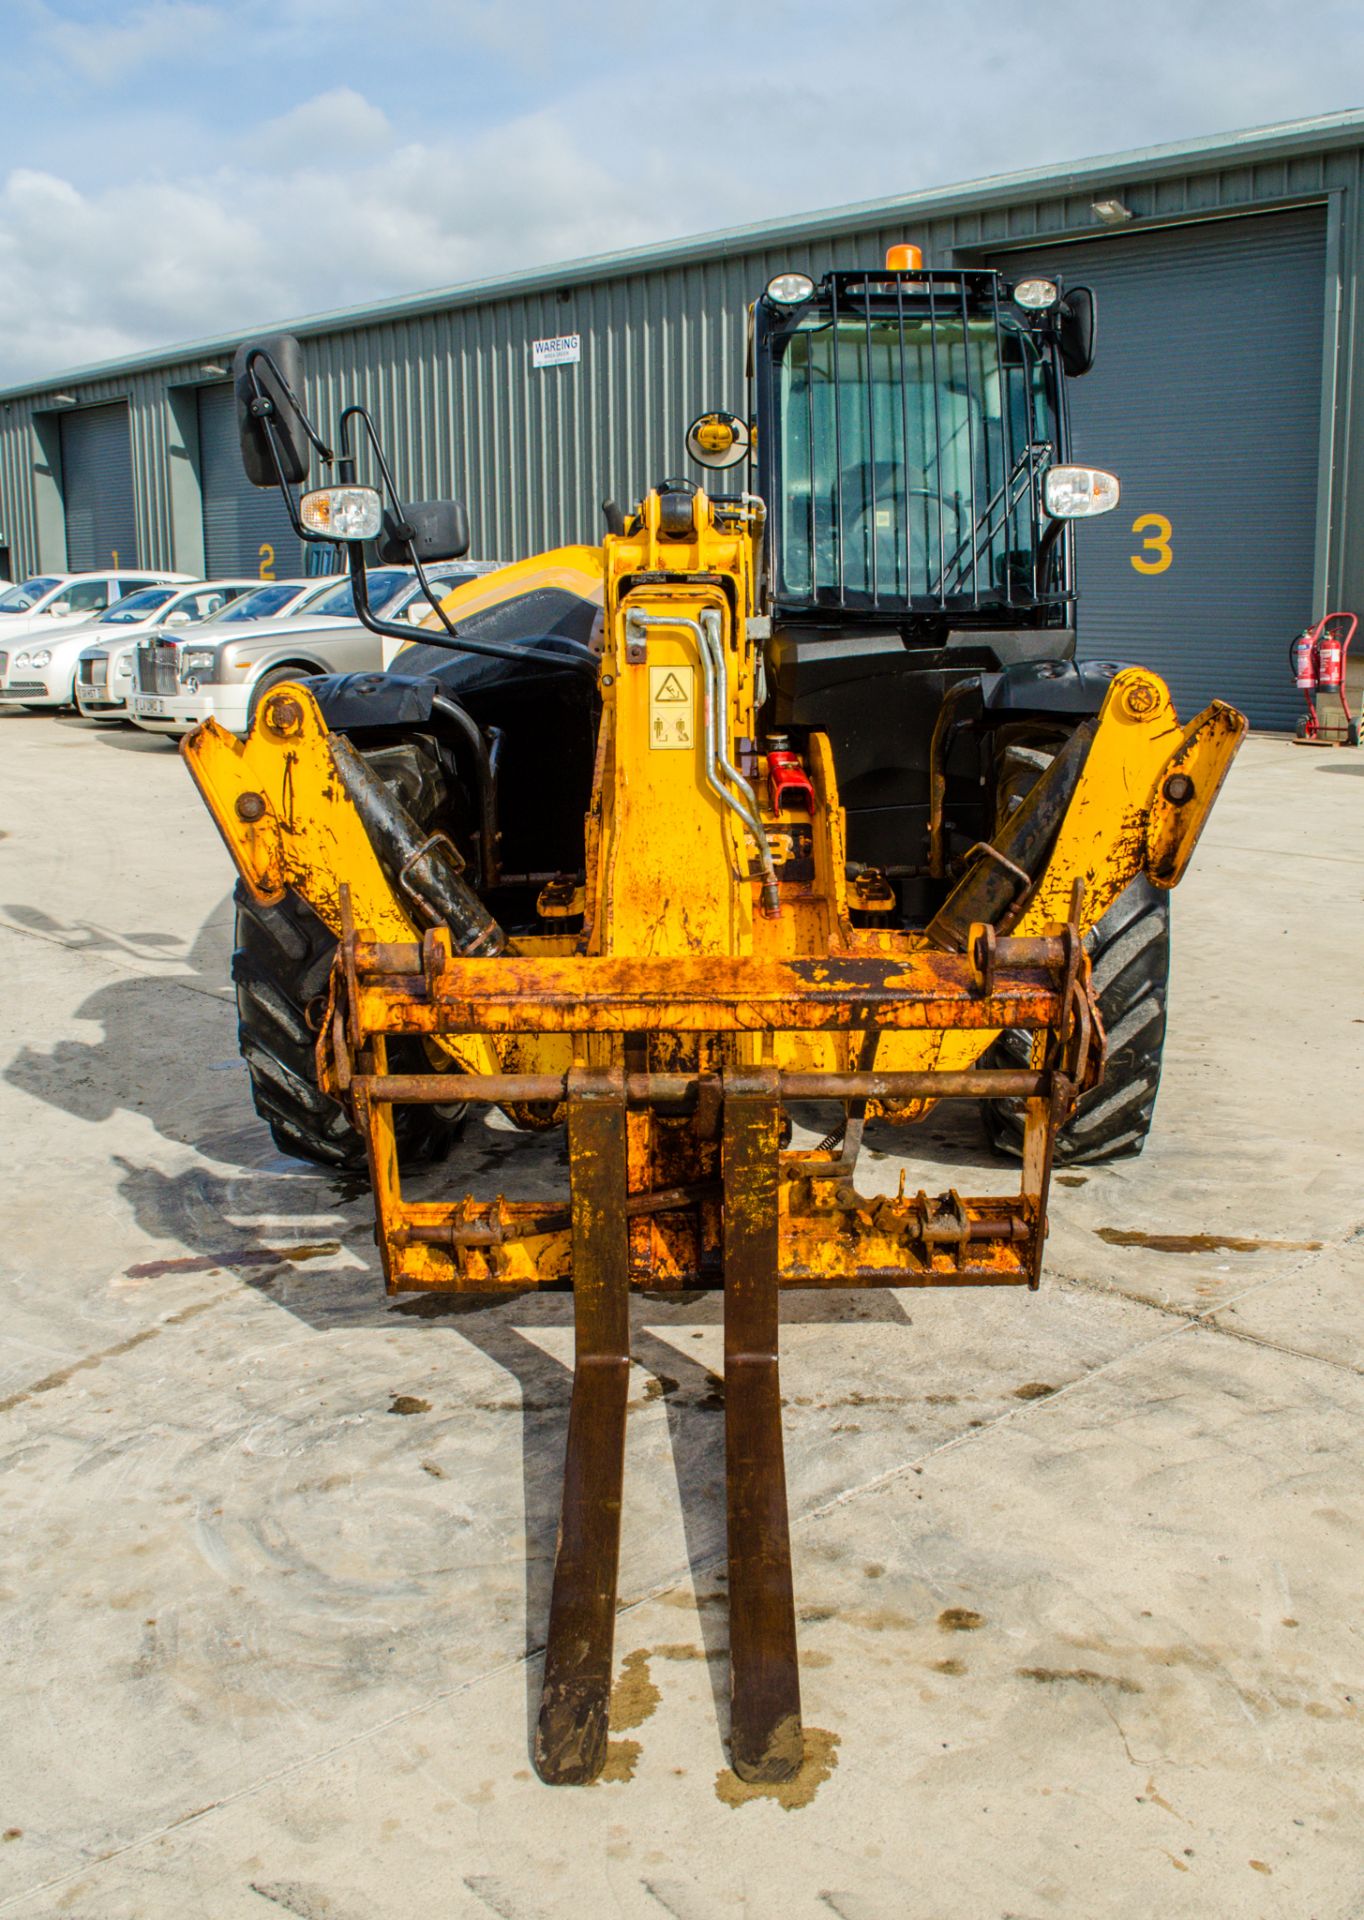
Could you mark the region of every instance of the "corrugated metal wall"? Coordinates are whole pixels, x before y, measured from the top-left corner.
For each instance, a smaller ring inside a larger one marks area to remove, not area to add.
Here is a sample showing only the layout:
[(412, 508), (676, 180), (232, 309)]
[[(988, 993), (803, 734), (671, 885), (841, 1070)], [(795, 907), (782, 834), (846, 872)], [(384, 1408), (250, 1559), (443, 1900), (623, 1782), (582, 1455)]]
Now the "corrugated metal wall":
[(134, 483), (127, 407), (117, 402), (72, 411), (61, 418), (60, 439), (68, 566), (74, 571), (93, 571), (103, 567), (137, 567), (139, 563), (136, 540)]
[[(1149, 231), (1151, 223), (1311, 202), (1330, 208), (1325, 367), (1329, 451), (1319, 478), (1323, 512), (1319, 587), (1345, 599), (1364, 582), (1364, 529), (1349, 522), (1348, 500), (1364, 486), (1364, 450), (1351, 435), (1354, 377), (1364, 345), (1364, 315), (1354, 294), (1361, 228), (1361, 148), (1356, 144), (1243, 158), (1234, 146), (1176, 171), (1168, 160), (1097, 185), (1094, 170), (1044, 183), (1006, 202), (964, 188), (904, 214), (878, 209), (824, 217), (703, 245), (656, 248), (634, 269), (575, 267), (497, 292), (407, 302), (400, 310), (304, 328), (305, 392), (324, 432), (332, 432), (341, 406), (359, 399), (372, 408), (409, 498), (458, 493), (468, 502), (476, 554), (508, 560), (560, 541), (598, 538), (602, 495), (628, 500), (665, 473), (687, 470), (681, 444), (689, 418), (707, 406), (743, 407), (744, 310), (775, 270), (865, 264), (896, 239), (915, 238), (938, 264), (984, 259), (1002, 246), (1095, 235), (1095, 192), (1119, 194)], [(60, 385), (83, 406), (122, 398), (128, 404), (136, 491), (137, 546), (143, 565), (171, 565), (198, 540), (198, 504), (191, 529), (183, 486), (172, 497), (169, 448), (176, 440), (170, 393), (207, 384), (231, 349), (226, 342), (199, 347), (192, 357)], [(16, 572), (60, 562), (60, 476), (53, 473), (54, 387), (42, 393), (0, 396), (0, 540), (9, 541)], [(569, 332), (582, 336), (581, 363), (533, 371), (530, 342)], [(186, 447), (177, 454), (198, 472), (199, 449)]]
[(1310, 620), (1312, 601), (1321, 392), (1325, 221), (1319, 205), (1279, 214), (1197, 223), (1162, 232), (1117, 233), (1103, 240), (993, 256), (1003, 270), (1020, 275), (1047, 267), (1098, 293), (1099, 353), (1094, 372), (1069, 387), (1073, 457), (1117, 470), (1123, 490), (1118, 510), (1076, 530), (1079, 593), (1078, 650), (1082, 657), (1129, 661), (1151, 667), (1167, 680), (1181, 713), (1194, 712), (1215, 695), (1237, 704), (1261, 725), (1290, 729), (1303, 709), (1285, 665), (1288, 639)]
[(283, 499), (276, 490), (255, 489), (247, 481), (240, 456), (234, 391), (229, 381), (198, 389), (196, 410), (206, 577), (219, 578), (247, 575), (279, 579), (299, 576), (304, 571), (302, 544), (293, 531)]

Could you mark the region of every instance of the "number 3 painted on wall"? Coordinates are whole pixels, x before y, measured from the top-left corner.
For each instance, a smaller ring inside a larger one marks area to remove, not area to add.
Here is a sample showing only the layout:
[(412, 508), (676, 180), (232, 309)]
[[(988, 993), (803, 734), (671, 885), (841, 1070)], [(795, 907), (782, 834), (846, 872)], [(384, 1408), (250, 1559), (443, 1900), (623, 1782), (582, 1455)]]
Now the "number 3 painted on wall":
[(258, 555), (260, 563), (259, 572), (259, 578), (266, 581), (273, 581), (276, 577), (274, 571), (276, 557), (274, 547), (267, 542), (260, 545)]
[(1145, 558), (1138, 554), (1129, 555), (1132, 567), (1140, 573), (1151, 575), (1163, 573), (1171, 566), (1173, 558), (1171, 545), (1172, 527), (1168, 518), (1161, 514), (1152, 512), (1139, 516), (1132, 524), (1133, 533), (1147, 532), (1141, 546), (1153, 557)]

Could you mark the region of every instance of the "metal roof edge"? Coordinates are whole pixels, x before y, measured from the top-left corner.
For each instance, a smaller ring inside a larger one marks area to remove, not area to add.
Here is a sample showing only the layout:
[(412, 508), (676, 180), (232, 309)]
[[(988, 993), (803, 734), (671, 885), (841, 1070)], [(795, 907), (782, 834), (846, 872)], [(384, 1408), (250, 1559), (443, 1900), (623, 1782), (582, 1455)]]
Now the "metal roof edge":
[(1302, 120), (1277, 123), (994, 176), (869, 201), (855, 202), (572, 260), (283, 321), (268, 322), (195, 341), (180, 343), (61, 372), (0, 390), (0, 404), (68, 386), (229, 356), (246, 336), (283, 330), (306, 336), (378, 326), (429, 313), (712, 258), (721, 258), (784, 242), (797, 243), (902, 217), (939, 218), (973, 207), (987, 208), (1009, 203), (1040, 187), (1059, 195), (1103, 182), (1115, 187), (1192, 170), (1205, 172), (1208, 163), (1240, 165), (1322, 148), (1364, 144), (1364, 110), (1352, 109)]

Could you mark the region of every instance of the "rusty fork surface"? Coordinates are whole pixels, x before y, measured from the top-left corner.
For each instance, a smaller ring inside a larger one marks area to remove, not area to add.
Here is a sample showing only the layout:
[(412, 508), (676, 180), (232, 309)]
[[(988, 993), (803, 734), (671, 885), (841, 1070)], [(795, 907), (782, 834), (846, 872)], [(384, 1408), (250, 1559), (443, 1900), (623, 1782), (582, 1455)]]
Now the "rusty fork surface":
[(618, 1071), (571, 1073), (568, 1113), (569, 1147), (574, 1173), (571, 1228), (574, 1265), (575, 1359), (561, 1514), (535, 1755), (536, 1772), (549, 1784), (582, 1784), (596, 1777), (605, 1762), (617, 1592), (623, 1469), (630, 1359), (629, 1330), (628, 1221), (622, 1203), (626, 1188), (626, 1120), (624, 1076)]
[[(781, 1782), (797, 1772), (803, 1751), (778, 1362), (777, 1194), (779, 1174), (780, 1078), (771, 1068), (726, 1072), (723, 1109), (725, 1424), (731, 1661), (731, 1759), (736, 1773), (746, 1781)], [(629, 1329), (624, 1076), (618, 1071), (570, 1075), (569, 1134), (574, 1177), (575, 1359), (562, 1508), (535, 1754), (537, 1773), (549, 1784), (583, 1784), (597, 1776), (606, 1759), (613, 1652), (629, 1363)]]
[[(750, 990), (768, 990), (785, 1007), (793, 990), (812, 1026), (863, 1032), (850, 1064), (809, 1070), (780, 1065), (772, 1047), (756, 1062), (738, 977), (728, 964), (615, 967), (607, 997), (596, 1001), (592, 966), (568, 965), (559, 1003), (542, 995), (538, 1008), (591, 1064), (554, 1072), (389, 1074), (387, 1036), (419, 1031), (444, 995), (491, 1022), (531, 985), (435, 954), (435, 941), (386, 954), (346, 925), (320, 1054), (369, 1135), (380, 1239), (390, 1289), (437, 1288), (497, 1295), (568, 1284), (574, 1293), (575, 1354), (562, 1503), (533, 1763), (546, 1784), (589, 1784), (607, 1762), (630, 1361), (629, 1294), (636, 1289), (720, 1288), (723, 1293), (726, 1493), (730, 1632), (730, 1762), (739, 1778), (761, 1785), (791, 1779), (804, 1759), (778, 1353), (780, 1291), (784, 1286), (1038, 1284), (1055, 1132), (1101, 1054), (1075, 888), (1068, 918), (1042, 939), (1013, 939), (975, 928), (966, 955), (911, 954), (802, 975), (799, 963), (746, 963)], [(403, 1200), (394, 1147), (393, 1106), (407, 1102), (448, 1101), (455, 1087), (476, 1105), (541, 1100), (563, 1108), (571, 1167), (567, 1201)], [(965, 1098), (1020, 1097), (1026, 1109), (1021, 1190), (1010, 1197), (862, 1192), (855, 1180), (861, 1120), (869, 1098)], [(877, 1070), (877, 1034), (911, 1018), (946, 1033), (992, 1018), (996, 1009), (1012, 1024), (1037, 1023), (1045, 1039), (1029, 1069)], [(839, 1152), (782, 1148), (783, 1102), (809, 1096), (842, 1099), (849, 1123)], [(700, 1031), (717, 1043), (664, 1070), (631, 1037), (630, 1018), (646, 1033)]]
[(775, 1070), (749, 1069), (726, 1074), (723, 1127), (725, 1424), (730, 1621), (731, 1763), (741, 1780), (777, 1783), (792, 1777), (801, 1763), (803, 1747), (778, 1363), (778, 1212), (780, 1081)]

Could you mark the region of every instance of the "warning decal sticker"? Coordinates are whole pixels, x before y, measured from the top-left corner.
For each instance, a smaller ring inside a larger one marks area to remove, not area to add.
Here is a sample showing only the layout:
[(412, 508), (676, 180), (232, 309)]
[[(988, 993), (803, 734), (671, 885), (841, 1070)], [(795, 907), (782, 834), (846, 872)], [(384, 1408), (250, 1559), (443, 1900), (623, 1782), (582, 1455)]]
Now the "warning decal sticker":
[(686, 750), (694, 746), (694, 668), (688, 665), (650, 667), (649, 745), (653, 750)]

